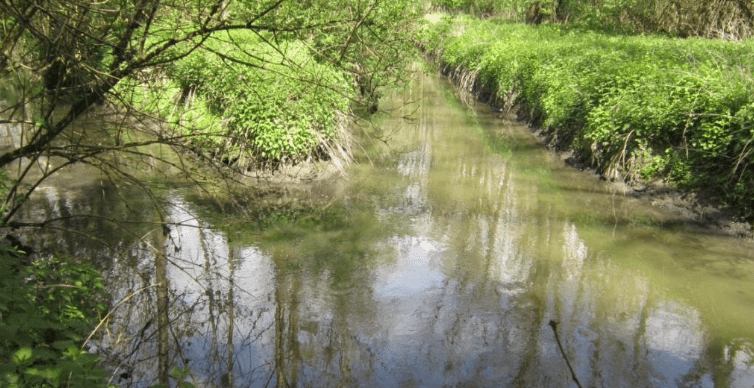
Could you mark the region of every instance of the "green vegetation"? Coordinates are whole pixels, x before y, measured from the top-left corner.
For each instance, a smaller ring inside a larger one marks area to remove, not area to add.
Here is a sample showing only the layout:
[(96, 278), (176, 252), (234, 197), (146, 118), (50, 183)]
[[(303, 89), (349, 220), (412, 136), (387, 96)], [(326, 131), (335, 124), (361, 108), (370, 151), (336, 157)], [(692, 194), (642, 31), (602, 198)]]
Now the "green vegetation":
[(119, 85), (123, 90), (131, 92), (124, 101), (143, 111), (151, 111), (173, 123), (178, 134), (185, 136), (195, 150), (243, 167), (272, 165), (287, 162), (295, 162), (306, 157), (328, 154), (327, 150), (337, 138), (339, 126), (345, 125), (343, 118), (353, 98), (349, 84), (343, 73), (333, 67), (316, 62), (302, 43), (295, 41), (274, 47), (260, 41), (248, 31), (231, 31), (212, 35), (203, 46), (167, 68), (167, 78), (155, 80), (148, 84), (129, 82)]
[[(241, 169), (274, 167), (347, 154), (346, 117), (353, 112), (375, 113), (384, 88), (400, 86), (406, 64), (415, 59), (415, 23), (422, 6), (408, 0), (326, 1), (241, 0), (181, 1), (52, 0), (41, 2), (11, 0), (0, 2), (0, 129), (17, 132), (13, 143), (4, 138), (0, 156), (0, 228), (45, 227), (62, 220), (19, 220), (19, 209), (29, 205), (28, 199), (45, 180), (74, 164), (86, 164), (100, 169), (118, 190), (127, 186), (142, 188), (157, 209), (168, 203), (153, 180), (185, 179), (194, 184), (209, 181), (197, 160), (180, 158), (187, 153), (201, 154), (201, 161), (219, 168), (210, 171), (224, 180), (232, 174), (217, 161)], [(73, 267), (74, 260), (19, 264), (11, 263), (13, 255), (4, 251), (2, 261), (0, 311), (2, 386), (97, 386), (105, 377), (95, 368), (97, 357), (80, 350), (82, 333), (91, 330), (104, 302), (98, 299), (102, 287), (89, 267)], [(157, 384), (168, 387), (170, 376), (184, 387), (187, 371), (161, 364)], [(109, 209), (92, 209), (94, 217), (109, 217)], [(151, 175), (133, 172), (142, 167)], [(273, 213), (269, 221), (281, 222)]]
[[(105, 159), (120, 154), (145, 155), (144, 145), (158, 144), (206, 156), (202, 160), (237, 165), (240, 169), (275, 167), (284, 164), (349, 154), (341, 151), (348, 139), (341, 130), (351, 110), (374, 113), (383, 88), (399, 85), (405, 65), (415, 57), (413, 34), (420, 6), (407, 0), (329, 1), (290, 2), (281, 0), (247, 1), (189, 1), (180, 3), (146, 0), (133, 4), (109, 0), (100, 2), (56, 0), (42, 4), (16, 0), (0, 5), (3, 33), (0, 37), (0, 112), (3, 124), (24, 130), (23, 140), (0, 153), (0, 168), (21, 160), (34, 164), (40, 158), (54, 156), (63, 162), (43, 171), (41, 178), (30, 178), (28, 169), (21, 169), (3, 202), (2, 222), (7, 225), (39, 183), (70, 163), (89, 163), (107, 170), (119, 168)], [(96, 135), (76, 126), (84, 114), (107, 112), (110, 119)], [(197, 171), (182, 161), (166, 163), (192, 178)], [(128, 135), (136, 129), (142, 132), (138, 137)], [(116, 109), (106, 112), (101, 105)], [(129, 175), (108, 171), (112, 175)]]
[(671, 36), (721, 38), (728, 40), (737, 40), (751, 37), (754, 32), (754, 0), (707, 0), (703, 1), (691, 0), (499, 0), (432, 0), (431, 3), (437, 8), (448, 11), (459, 11), (487, 17), (492, 16), (535, 24), (546, 22), (562, 23), (583, 28), (628, 34), (664, 33)]
[(754, 126), (751, 121), (754, 110), (751, 76), (754, 72), (753, 42), (731, 43), (701, 39), (678, 40), (654, 36), (611, 36), (589, 31), (569, 30), (554, 26), (531, 26), (491, 20), (482, 21), (460, 16), (446, 19), (427, 27), (423, 46), (450, 69), (463, 69), (473, 76), (477, 90), (502, 106), (518, 105), (522, 114), (549, 134), (553, 146), (574, 149), (578, 158), (596, 168), (608, 179), (650, 179), (661, 177), (687, 188), (708, 188), (746, 214), (751, 214), (754, 195)]
[[(220, 161), (240, 169), (265, 168), (346, 154), (346, 116), (353, 111), (375, 112), (382, 89), (400, 84), (405, 63), (414, 59), (414, 26), (420, 7), (408, 0), (330, 1), (180, 1), (140, 0), (135, 2), (60, 0), (37, 2), (14, 0), (0, 3), (0, 121), (3, 128), (20, 131), (17, 142), (4, 144), (0, 156), (0, 228), (18, 227), (19, 210), (43, 181), (74, 163), (96, 166), (117, 186), (134, 185), (145, 190), (156, 208), (165, 205), (156, 186), (128, 167), (136, 165), (201, 182), (205, 180), (195, 162), (179, 158), (185, 150), (204, 156), (203, 161)], [(0, 252), (0, 373), (0, 387), (104, 387), (107, 374), (97, 368), (98, 358), (81, 349), (84, 337), (96, 324), (108, 302), (97, 271), (72, 259), (25, 262), (7, 248)], [(186, 388), (187, 370), (161, 365), (157, 384), (169, 386), (169, 376)], [(300, 214), (270, 214), (270, 223)], [(98, 125), (81, 125), (85, 118), (97, 117)], [(224, 178), (228, 170), (212, 170)], [(41, 227), (55, 221), (37, 220)], [(165, 156), (168, 147), (179, 152)]]
[(105, 387), (108, 373), (98, 367), (99, 357), (82, 349), (83, 341), (107, 311), (108, 297), (98, 271), (90, 265), (55, 258), (25, 265), (21, 262), (23, 255), (4, 245), (0, 245), (0, 387)]

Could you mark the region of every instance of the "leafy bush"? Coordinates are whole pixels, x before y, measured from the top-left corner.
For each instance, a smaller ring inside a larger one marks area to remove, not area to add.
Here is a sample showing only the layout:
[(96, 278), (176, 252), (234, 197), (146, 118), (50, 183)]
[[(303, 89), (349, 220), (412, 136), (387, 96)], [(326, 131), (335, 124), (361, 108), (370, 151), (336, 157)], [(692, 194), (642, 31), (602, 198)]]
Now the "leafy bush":
[[(563, 29), (553, 26), (531, 26), (459, 16), (428, 25), (423, 46), (434, 51), (443, 63), (476, 75), (478, 81), (501, 102), (513, 95), (524, 116), (548, 131), (557, 147), (574, 149), (581, 158), (595, 167), (608, 178), (639, 179), (663, 177), (684, 187), (694, 188), (705, 187), (722, 194), (725, 200), (739, 207), (745, 213), (751, 213), (754, 196), (754, 154), (751, 150), (754, 139), (751, 123), (754, 99), (751, 79), (754, 69), (751, 53), (754, 47), (752, 42), (734, 44), (702, 39), (677, 40), (655, 36), (630, 37), (605, 35), (594, 32)], [(450, 31), (441, 35), (435, 31)]]
[(82, 342), (106, 311), (108, 297), (98, 271), (88, 264), (75, 264), (55, 258), (25, 266), (20, 263), (20, 254), (3, 245), (0, 249), (0, 386), (17, 387), (105, 387), (108, 373), (98, 367), (99, 357), (81, 349)]

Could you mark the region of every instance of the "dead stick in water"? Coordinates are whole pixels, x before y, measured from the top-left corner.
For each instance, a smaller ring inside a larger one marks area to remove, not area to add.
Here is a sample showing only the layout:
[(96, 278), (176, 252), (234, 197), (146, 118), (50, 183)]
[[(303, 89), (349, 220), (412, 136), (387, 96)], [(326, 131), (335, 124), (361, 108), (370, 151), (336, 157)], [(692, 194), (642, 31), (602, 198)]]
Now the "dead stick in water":
[(566, 362), (567, 365), (571, 373), (573, 381), (576, 383), (579, 388), (583, 388), (580, 383), (565, 353), (557, 332), (557, 324), (554, 320), (550, 320), (549, 324), (554, 332), (555, 338), (561, 353)]

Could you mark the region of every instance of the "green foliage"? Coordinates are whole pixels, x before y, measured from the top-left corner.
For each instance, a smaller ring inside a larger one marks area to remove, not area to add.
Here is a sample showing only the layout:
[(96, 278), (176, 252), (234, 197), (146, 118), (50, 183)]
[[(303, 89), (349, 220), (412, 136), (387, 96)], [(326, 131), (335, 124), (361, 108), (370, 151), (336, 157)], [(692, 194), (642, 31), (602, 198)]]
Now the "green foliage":
[(558, 2), (557, 0), (434, 0), (430, 3), (435, 7), (448, 11), (462, 12), (480, 16), (498, 16), (507, 17), (511, 19), (521, 21), (525, 20), (526, 14), (530, 7), (535, 3), (539, 5), (539, 12), (544, 16), (551, 18), (555, 15)]
[(98, 271), (89, 264), (75, 264), (55, 258), (25, 266), (20, 265), (20, 254), (5, 246), (0, 246), (0, 387), (106, 387), (107, 372), (98, 368), (99, 358), (79, 348), (85, 337), (107, 310), (108, 297)]
[[(177, 380), (176, 387), (181, 388), (196, 388), (195, 385), (185, 381), (190, 375), (191, 371), (189, 367), (182, 368), (178, 367), (174, 367), (170, 372), (170, 377)], [(163, 385), (158, 384), (148, 387), (151, 388), (168, 388)]]
[(339, 123), (338, 113), (348, 111), (351, 87), (343, 75), (333, 67), (316, 62), (302, 43), (294, 41), (275, 46), (260, 41), (254, 34), (244, 31), (217, 34), (209, 39), (204, 46), (171, 66), (166, 74), (168, 78), (146, 85), (132, 80), (123, 84), (125, 90), (133, 90), (129, 102), (143, 109), (148, 109), (164, 117), (199, 150), (247, 166), (252, 164), (275, 165), (281, 162), (293, 162), (315, 155), (319, 148), (334, 140)]
[(448, 11), (458, 11), (478, 16), (489, 16), (504, 17), (511, 20), (524, 21), (534, 16), (532, 12), (539, 16), (542, 21), (565, 23), (572, 27), (583, 28), (613, 33), (641, 34), (656, 33), (685, 37), (698, 36), (736, 40), (750, 38), (754, 32), (754, 2), (748, 1), (651, 0), (603, 0), (597, 1), (565, 0), (432, 0), (431, 4), (435, 7)]
[[(284, 2), (269, 18), (277, 24), (290, 25), (292, 20), (290, 38), (305, 42), (311, 49), (312, 53), (318, 62), (330, 64), (338, 67), (350, 75), (359, 93), (356, 97), (357, 104), (374, 110), (378, 103), (383, 89), (402, 85), (407, 81), (405, 67), (416, 59), (416, 52), (414, 36), (418, 19), (423, 12), (422, 3), (408, 0), (375, 0), (355, 2), (351, 0), (307, 0), (303, 2)], [(312, 24), (328, 25), (326, 31), (300, 27)], [(334, 19), (344, 21), (340, 23), (333, 23)]]
[(462, 11), (481, 15), (493, 13), (496, 9), (494, 1), (490, 0), (437, 0), (433, 1), (433, 5), (449, 11)]
[[(120, 95), (135, 88), (143, 90), (126, 101), (170, 121), (197, 151), (240, 167), (259, 166), (275, 167), (282, 163), (295, 163), (303, 159), (327, 157), (330, 149), (339, 146), (337, 136), (344, 117), (354, 103), (362, 103), (372, 111), (376, 109), (382, 89), (398, 84), (403, 80), (405, 64), (415, 59), (414, 23), (420, 9), (416, 3), (404, 0), (375, 1), (355, 4), (349, 0), (340, 0), (335, 2), (309, 1), (302, 3), (267, 1), (244, 1), (231, 3), (225, 14), (228, 21), (245, 21), (263, 14), (257, 23), (274, 27), (275, 34), (237, 29), (212, 34), (205, 39), (180, 42), (168, 51), (176, 55), (190, 51), (189, 55), (167, 64), (165, 73), (125, 83), (115, 94)], [(146, 40), (145, 46), (150, 47), (170, 41), (176, 30), (182, 30), (180, 14), (168, 14), (158, 22), (158, 26)], [(142, 89), (156, 85), (158, 90), (153, 93)]]
[(676, 40), (654, 36), (635, 37), (617, 36), (564, 29), (553, 26), (530, 26), (490, 20), (480, 21), (465, 17), (454, 17), (429, 25), (424, 33), (424, 47), (435, 52), (443, 63), (475, 73), (479, 82), (501, 102), (513, 95), (525, 115), (536, 124), (542, 125), (551, 135), (555, 146), (575, 149), (578, 155), (612, 179), (620, 172), (625, 179), (663, 177), (685, 187), (706, 187), (721, 193), (728, 202), (737, 206), (745, 213), (750, 213), (754, 195), (754, 162), (752, 120), (754, 98), (751, 77), (754, 71), (751, 53), (754, 49), (754, 42), (734, 44), (701, 39)]

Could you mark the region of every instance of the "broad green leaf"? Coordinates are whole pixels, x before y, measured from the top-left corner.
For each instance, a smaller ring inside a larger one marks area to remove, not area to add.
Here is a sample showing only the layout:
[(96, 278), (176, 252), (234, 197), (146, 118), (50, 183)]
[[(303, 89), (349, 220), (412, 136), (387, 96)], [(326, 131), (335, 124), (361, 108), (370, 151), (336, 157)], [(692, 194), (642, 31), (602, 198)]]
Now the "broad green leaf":
[(22, 347), (15, 352), (13, 356), (13, 361), (16, 365), (23, 366), (31, 364), (32, 360), (33, 354), (32, 348), (28, 347)]
[(24, 371), (25, 374), (30, 375), (42, 377), (42, 378), (51, 380), (58, 379), (62, 371), (60, 368), (41, 368), (43, 369), (35, 368), (29, 368)]

